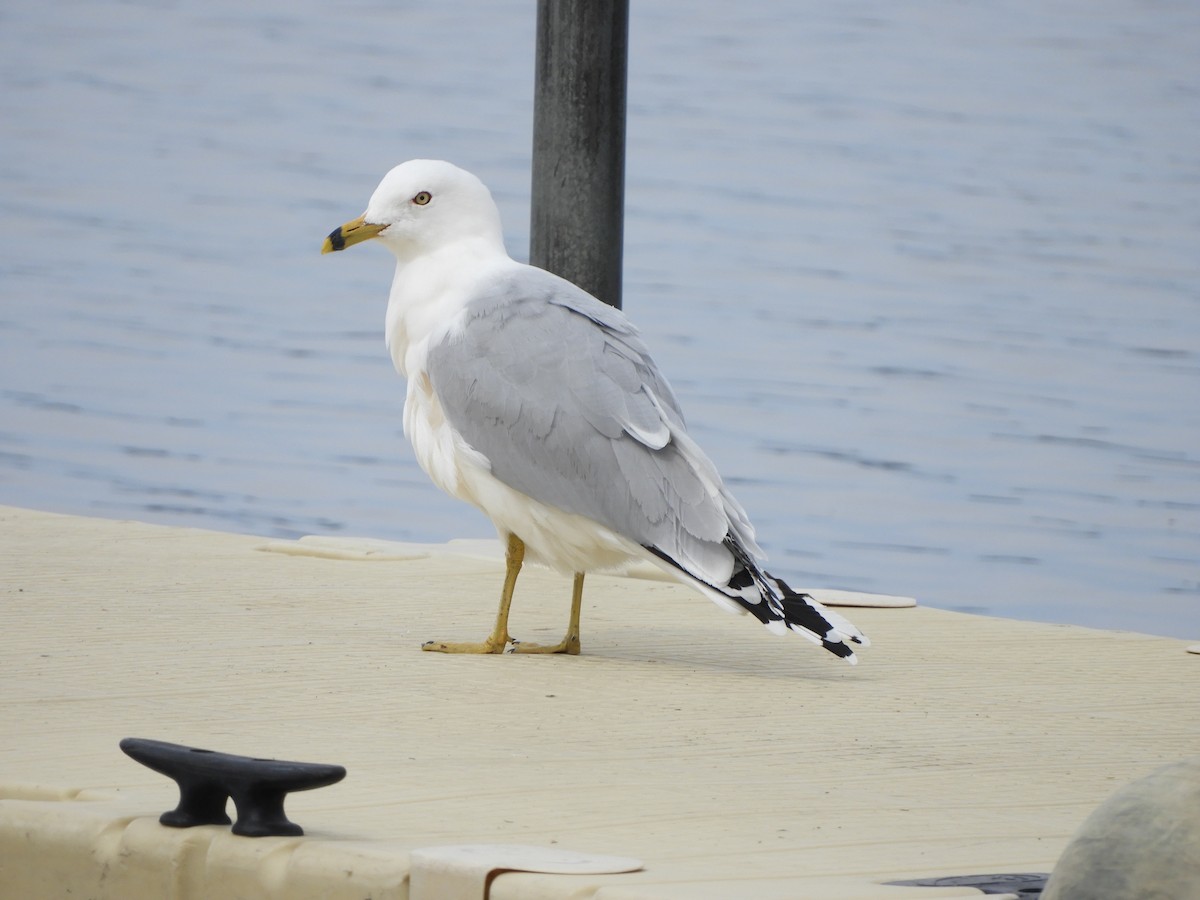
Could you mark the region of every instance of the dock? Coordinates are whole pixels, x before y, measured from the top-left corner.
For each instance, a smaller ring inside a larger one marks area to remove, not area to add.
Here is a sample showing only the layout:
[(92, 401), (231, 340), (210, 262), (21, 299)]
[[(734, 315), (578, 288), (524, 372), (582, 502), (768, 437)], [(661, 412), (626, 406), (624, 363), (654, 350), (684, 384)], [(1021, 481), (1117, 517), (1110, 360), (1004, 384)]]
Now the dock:
[[(355, 539), (293, 541), (0, 507), (0, 898), (246, 898), (576, 900), (911, 900), (982, 896), (973, 888), (887, 886), (886, 882), (987, 873), (1049, 872), (1076, 828), (1113, 791), (1163, 765), (1200, 753), (1200, 657), (1182, 640), (984, 617), (903, 604), (841, 610), (873, 640), (853, 668), (799, 638), (773, 636), (748, 617), (730, 616), (689, 589), (644, 575), (588, 577), (584, 598), (581, 656), (450, 656), (420, 651), (426, 639), (481, 639), (491, 626), (503, 570), (498, 544), (407, 545)], [(132, 736), (244, 755), (345, 766), (343, 782), (287, 796), (287, 815), (305, 830), (301, 837), (240, 837), (220, 824), (168, 829), (157, 818), (180, 799), (173, 783), (121, 754), (119, 742)], [(525, 640), (556, 642), (566, 622), (571, 581), (529, 566), (518, 582), (511, 633)]]

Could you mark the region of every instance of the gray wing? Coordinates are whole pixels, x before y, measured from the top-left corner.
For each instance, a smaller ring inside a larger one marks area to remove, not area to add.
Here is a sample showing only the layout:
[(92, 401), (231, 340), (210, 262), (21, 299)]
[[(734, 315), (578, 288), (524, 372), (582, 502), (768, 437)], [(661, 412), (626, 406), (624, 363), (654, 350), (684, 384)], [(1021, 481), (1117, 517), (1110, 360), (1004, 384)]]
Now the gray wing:
[(448, 420), (471, 445), (490, 460), (493, 474), (507, 485), (546, 504), (593, 519), (638, 544), (658, 551), (707, 582), (723, 585), (733, 571), (734, 559), (724, 544), (729, 534), (752, 554), (760, 555), (744, 512), (723, 486), (714, 466), (687, 435), (677, 400), (626, 317), (568, 282), (534, 267), (524, 267), (467, 306), (463, 323), (448, 338), (430, 349), (426, 369)]

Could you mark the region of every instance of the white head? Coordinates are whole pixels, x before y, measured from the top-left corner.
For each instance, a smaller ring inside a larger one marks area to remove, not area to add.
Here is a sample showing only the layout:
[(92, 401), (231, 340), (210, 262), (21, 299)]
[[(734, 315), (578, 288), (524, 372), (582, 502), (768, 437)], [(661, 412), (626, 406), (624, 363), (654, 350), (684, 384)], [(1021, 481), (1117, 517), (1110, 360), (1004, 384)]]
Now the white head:
[(476, 176), (447, 162), (432, 160), (410, 160), (389, 171), (372, 195), (364, 215), (335, 229), (326, 240), (322, 252), (338, 251), (371, 238), (381, 240), (399, 259), (407, 259), (464, 240), (481, 241), (503, 251), (502, 229), (498, 210), (487, 188)]

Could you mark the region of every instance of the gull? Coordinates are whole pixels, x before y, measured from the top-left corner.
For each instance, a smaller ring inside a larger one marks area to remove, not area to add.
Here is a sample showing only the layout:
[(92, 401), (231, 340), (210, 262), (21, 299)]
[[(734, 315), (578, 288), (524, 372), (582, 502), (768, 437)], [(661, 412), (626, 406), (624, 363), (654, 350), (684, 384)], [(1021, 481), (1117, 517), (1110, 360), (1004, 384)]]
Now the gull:
[[(386, 315), (386, 344), (395, 367), (408, 383), (402, 423), (419, 464), (441, 490), (474, 505), (491, 519), (505, 547), (506, 570), (494, 629), (482, 642), (429, 641), (423, 650), (457, 653), (580, 653), (579, 622), (585, 573), (618, 570), (646, 560), (727, 610), (751, 614), (774, 633), (797, 633), (854, 664), (852, 644), (867, 645), (867, 639), (849, 621), (766, 571), (748, 514), (728, 490), (715, 467), (688, 432), (677, 398), (626, 315), (551, 272), (512, 260), (505, 249), (499, 211), (487, 187), (473, 174), (444, 161), (410, 160), (386, 173), (361, 216), (332, 230), (321, 252), (338, 251), (371, 239), (383, 244), (397, 259)], [(526, 557), (574, 578), (567, 633), (557, 645), (514, 641), (507, 628), (515, 584)]]

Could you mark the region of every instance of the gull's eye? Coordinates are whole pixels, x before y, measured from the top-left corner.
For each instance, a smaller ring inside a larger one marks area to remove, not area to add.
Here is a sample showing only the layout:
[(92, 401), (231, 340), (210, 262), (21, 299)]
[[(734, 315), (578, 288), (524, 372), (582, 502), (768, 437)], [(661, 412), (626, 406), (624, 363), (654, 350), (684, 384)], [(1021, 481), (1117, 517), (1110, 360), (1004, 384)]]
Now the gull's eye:
[(412, 198), (412, 202), (417, 205), (423, 206), (429, 203), (433, 197), (428, 191), (421, 191)]

